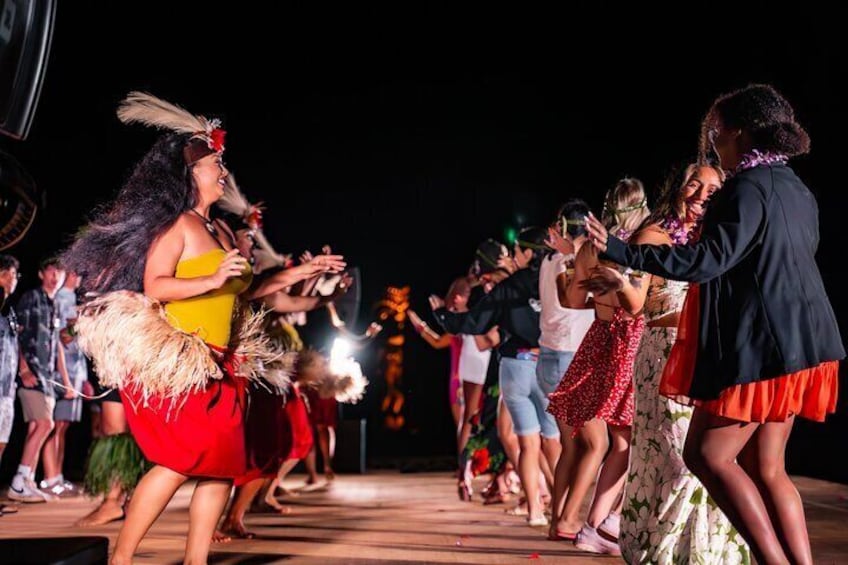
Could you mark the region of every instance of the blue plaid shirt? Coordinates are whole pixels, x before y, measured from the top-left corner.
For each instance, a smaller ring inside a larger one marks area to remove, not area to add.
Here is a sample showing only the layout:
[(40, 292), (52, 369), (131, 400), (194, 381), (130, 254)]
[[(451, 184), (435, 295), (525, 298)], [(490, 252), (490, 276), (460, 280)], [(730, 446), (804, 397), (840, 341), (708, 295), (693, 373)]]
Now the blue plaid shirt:
[(14, 398), (16, 389), (16, 379), (19, 363), (18, 359), (19, 355), (17, 329), (17, 320), (14, 311), (10, 306), (6, 312), (0, 312), (0, 398), (10, 397)]
[(16, 308), (17, 317), (21, 330), (19, 338), (19, 342), (22, 353), (30, 369), (35, 375), (38, 381), (33, 390), (38, 390), (51, 397), (57, 396), (52, 384), (55, 379), (54, 375), (57, 370), (57, 349), (59, 341), (60, 320), (53, 300), (50, 299), (41, 287), (25, 292), (21, 297)]
[[(63, 345), (64, 349), (65, 363), (71, 384), (77, 392), (81, 392), (83, 384), (87, 377), (87, 364), (85, 356), (80, 349), (76, 338), (67, 345)], [(75, 292), (63, 287), (57, 293), (54, 300), (58, 312), (60, 328), (67, 328), (69, 320), (77, 319), (77, 296)]]

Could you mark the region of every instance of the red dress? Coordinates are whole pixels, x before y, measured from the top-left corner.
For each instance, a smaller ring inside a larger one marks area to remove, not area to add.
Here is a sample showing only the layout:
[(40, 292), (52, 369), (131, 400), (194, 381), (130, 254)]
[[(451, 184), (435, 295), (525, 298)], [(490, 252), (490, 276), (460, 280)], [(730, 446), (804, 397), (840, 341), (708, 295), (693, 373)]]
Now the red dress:
[(592, 419), (598, 418), (613, 426), (632, 426), (634, 412), (633, 369), (636, 354), (645, 324), (643, 315), (633, 319), (625, 317), (623, 309), (616, 308), (613, 319), (608, 321), (596, 319), (589, 329), (558, 387), (549, 397), (550, 401), (547, 411), (576, 430)]

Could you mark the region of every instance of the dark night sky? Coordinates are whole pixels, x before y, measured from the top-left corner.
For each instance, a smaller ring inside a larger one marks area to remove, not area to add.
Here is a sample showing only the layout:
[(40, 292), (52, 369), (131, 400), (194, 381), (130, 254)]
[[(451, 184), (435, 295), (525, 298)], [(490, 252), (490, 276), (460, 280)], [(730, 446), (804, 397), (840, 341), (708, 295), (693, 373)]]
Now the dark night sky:
[[(580, 195), (597, 207), (605, 190), (624, 174), (640, 177), (652, 189), (670, 165), (695, 154), (699, 121), (715, 95), (750, 82), (772, 82), (790, 99), (814, 141), (812, 154), (797, 161), (796, 168), (818, 197), (821, 209), (821, 268), (843, 328), (848, 328), (848, 303), (837, 291), (845, 204), (843, 157), (846, 124), (845, 93), (836, 86), (846, 78), (846, 53), (841, 35), (826, 28), (832, 14), (719, 11), (669, 24), (604, 5), (587, 14), (411, 12), (297, 12), (284, 7), (282, 16), (235, 6), (219, 11), (202, 2), (194, 14), (172, 2), (131, 3), (145, 10), (129, 11), (123, 2), (73, 2), (59, 6), (52, 54), (33, 131), (25, 142), (0, 139), (0, 147), (20, 159), (46, 193), (48, 202), (25, 241), (12, 250), (25, 264), (24, 288), (33, 282), (36, 258), (59, 247), (89, 209), (112, 193), (155, 136), (149, 129), (121, 126), (113, 114), (118, 101), (131, 89), (147, 90), (196, 112), (223, 118), (228, 132), (227, 162), (247, 194), (267, 203), (266, 232), (280, 250), (316, 249), (327, 241), (361, 268), (364, 282), (361, 324), (386, 284), (412, 285), (414, 308), (426, 313), (426, 295), (444, 290), (452, 277), (466, 270), (476, 244), (486, 237), (502, 238), (506, 226), (547, 222), (560, 200)], [(422, 453), (450, 453), (451, 432), (445, 399), (447, 352), (429, 352), (410, 333), (405, 376)], [(845, 416), (836, 416), (824, 430), (848, 429)]]

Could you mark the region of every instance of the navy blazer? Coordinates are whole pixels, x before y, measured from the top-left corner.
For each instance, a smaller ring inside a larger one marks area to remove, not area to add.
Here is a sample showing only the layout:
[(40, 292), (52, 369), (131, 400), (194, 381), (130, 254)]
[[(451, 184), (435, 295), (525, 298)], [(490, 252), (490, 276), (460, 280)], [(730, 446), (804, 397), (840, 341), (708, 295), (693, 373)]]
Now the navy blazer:
[(700, 241), (688, 245), (674, 246), (629, 245), (609, 236), (606, 256), (615, 262), (667, 278), (701, 283), (698, 356), (690, 396), (699, 399), (716, 399), (723, 390), (739, 384), (761, 381), (813, 367), (823, 362), (843, 359), (845, 353), (834, 313), (826, 293), (815, 259), (819, 239), (817, 203), (809, 190), (788, 165), (757, 166), (738, 173), (713, 197), (705, 217)]

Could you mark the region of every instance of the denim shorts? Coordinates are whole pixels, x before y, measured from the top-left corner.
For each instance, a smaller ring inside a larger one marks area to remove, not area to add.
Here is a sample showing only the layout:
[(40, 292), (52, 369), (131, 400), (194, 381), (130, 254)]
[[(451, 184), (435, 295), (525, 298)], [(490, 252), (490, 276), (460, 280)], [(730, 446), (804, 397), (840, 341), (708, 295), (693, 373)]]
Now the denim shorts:
[(541, 346), (539, 357), (536, 368), (536, 377), (540, 388), (546, 396), (555, 391), (572, 361), (575, 352), (567, 351), (558, 351)]
[(536, 362), (534, 361), (503, 357), (500, 362), (499, 371), (500, 386), (504, 401), (513, 420), (515, 433), (520, 436), (532, 435), (540, 432), (546, 438), (559, 437), (559, 429), (553, 416), (546, 412), (548, 401), (547, 397), (539, 387), (536, 377)]

